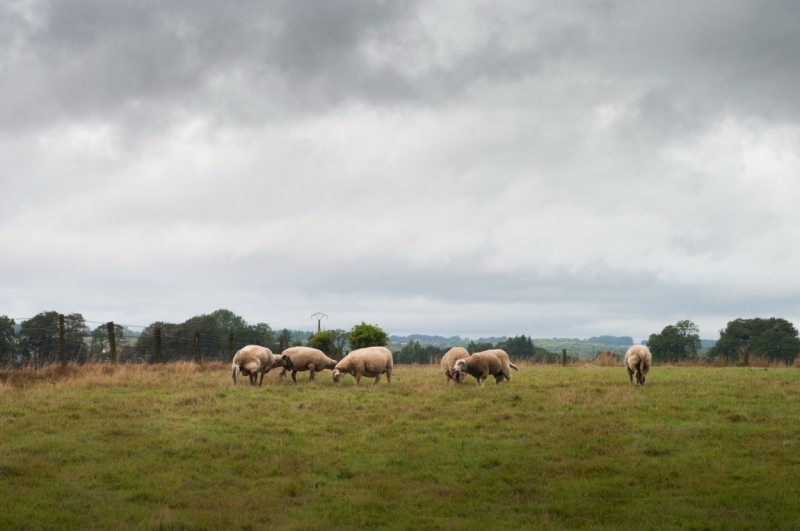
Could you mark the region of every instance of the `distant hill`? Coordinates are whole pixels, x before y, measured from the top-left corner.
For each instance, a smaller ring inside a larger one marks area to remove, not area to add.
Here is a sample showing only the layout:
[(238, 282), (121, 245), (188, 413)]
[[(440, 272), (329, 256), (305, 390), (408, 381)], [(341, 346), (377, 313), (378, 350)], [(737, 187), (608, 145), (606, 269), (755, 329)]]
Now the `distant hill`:
[(407, 336), (390, 335), (390, 343), (397, 345), (403, 345), (413, 341), (418, 341), (423, 346), (431, 345), (440, 348), (449, 348), (457, 346), (466, 347), (472, 341), (479, 343), (484, 343), (488, 342), (493, 344), (507, 340), (506, 336), (479, 338), (478, 339), (462, 338), (459, 335), (447, 337), (436, 335), (412, 334)]
[(597, 337), (598, 336), (591, 337), (583, 341), (590, 343), (601, 344), (606, 345), (619, 345), (630, 346), (634, 344), (633, 338), (629, 336), (607, 336), (606, 335)]
[[(717, 340), (705, 339), (701, 339), (701, 352), (707, 350), (716, 345)], [(640, 343), (643, 345), (647, 345), (647, 340), (644, 340)]]

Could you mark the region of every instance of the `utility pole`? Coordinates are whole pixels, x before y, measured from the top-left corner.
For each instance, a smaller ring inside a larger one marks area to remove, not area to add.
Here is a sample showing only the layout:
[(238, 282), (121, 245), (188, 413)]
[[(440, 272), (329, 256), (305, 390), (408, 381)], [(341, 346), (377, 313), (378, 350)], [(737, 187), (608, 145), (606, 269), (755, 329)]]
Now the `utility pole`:
[(326, 318), (327, 320), (328, 316), (322, 312), (318, 312), (310, 316), (313, 320), (315, 317), (318, 321), (318, 334), (321, 330), (321, 320), (322, 318)]

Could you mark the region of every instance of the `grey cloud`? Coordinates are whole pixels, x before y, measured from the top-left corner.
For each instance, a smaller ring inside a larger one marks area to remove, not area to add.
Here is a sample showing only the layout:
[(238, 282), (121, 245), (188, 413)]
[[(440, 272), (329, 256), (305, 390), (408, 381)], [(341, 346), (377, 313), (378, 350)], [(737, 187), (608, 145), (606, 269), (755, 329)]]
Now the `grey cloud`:
[(397, 104), (406, 103), (447, 104), (477, 84), (509, 82), (534, 77), (544, 84), (611, 84), (621, 96), (628, 92), (641, 101), (638, 112), (645, 128), (698, 128), (706, 114), (711, 120), (720, 113), (750, 114), (771, 119), (798, 120), (800, 112), (794, 90), (798, 83), (798, 10), (793, 2), (777, 0), (756, 4), (744, 1), (683, 4), (563, 3), (555, 10), (549, 4), (529, 3), (475, 8), (481, 18), (476, 41), (443, 64), (431, 58), (445, 49), (434, 28), (422, 26), (419, 16), (434, 4), (417, 2), (291, 1), (218, 3), (189, 1), (173, 3), (82, 0), (74, 2), (39, 1), (31, 4), (32, 17), (4, 6), (0, 55), (4, 74), (0, 79), (0, 122), (5, 128), (43, 125), (61, 120), (112, 120), (136, 128), (136, 118), (157, 124), (197, 111), (220, 119), (261, 120), (289, 113), (313, 112), (345, 103)]
[[(795, 212), (775, 200), (790, 196), (798, 120), (797, 9), (789, 2), (634, 3), (630, 2), (529, 2), (470, 5), (464, 2), (120, 2), (80, 1), (0, 5), (0, 194), (9, 200), (0, 212), (0, 298), (33, 312), (62, 303), (97, 319), (181, 319), (226, 305), (257, 321), (322, 309), (345, 318), (379, 320), (392, 330), (440, 333), (644, 334), (679, 318), (699, 316), (715, 327), (736, 316), (790, 312), (799, 288), (787, 274), (798, 254), (787, 244), (798, 223)], [(769, 160), (744, 171), (744, 146)], [(726, 141), (726, 119), (738, 127)], [(782, 172), (772, 183), (757, 179)]]

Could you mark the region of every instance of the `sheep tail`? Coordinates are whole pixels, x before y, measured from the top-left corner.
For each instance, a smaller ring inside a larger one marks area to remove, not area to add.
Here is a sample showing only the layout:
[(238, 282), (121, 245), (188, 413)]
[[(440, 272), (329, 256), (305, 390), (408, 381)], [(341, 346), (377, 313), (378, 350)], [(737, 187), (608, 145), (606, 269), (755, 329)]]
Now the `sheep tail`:
[(510, 362), (510, 367), (517, 371), (519, 371), (518, 367), (515, 364), (511, 363)]

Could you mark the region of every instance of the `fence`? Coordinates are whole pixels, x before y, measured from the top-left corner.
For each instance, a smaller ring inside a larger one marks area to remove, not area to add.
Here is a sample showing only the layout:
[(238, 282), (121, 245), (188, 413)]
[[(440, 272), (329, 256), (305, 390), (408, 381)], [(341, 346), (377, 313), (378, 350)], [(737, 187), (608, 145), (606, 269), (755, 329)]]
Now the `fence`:
[[(262, 344), (261, 340), (254, 337), (238, 339), (234, 333), (222, 338), (218, 330), (200, 322), (177, 325), (157, 323), (146, 326), (122, 325), (113, 322), (103, 323), (74, 318), (50, 311), (47, 315), (49, 320), (42, 321), (39, 326), (30, 326), (31, 320), (15, 339), (4, 347), (0, 343), (0, 369), (33, 367), (38, 368), (48, 364), (86, 363), (91, 362), (120, 363), (167, 363), (181, 361), (218, 361), (229, 362), (239, 348), (251, 343)], [(507, 346), (505, 350), (513, 361), (566, 365), (580, 360), (563, 349), (560, 353), (538, 348), (534, 351)], [(421, 359), (408, 360), (409, 363), (438, 363), (447, 348), (437, 348), (438, 353), (430, 352)], [(265, 338), (264, 345), (279, 353), (289, 346)], [(396, 353), (396, 364), (404, 363)], [(97, 325), (93, 331), (86, 324)]]
[[(104, 323), (81, 321), (81, 326), (70, 326), (68, 316), (59, 313), (56, 318), (41, 326), (29, 326), (15, 334), (11, 340), (0, 344), (0, 369), (40, 368), (44, 365), (73, 363), (82, 364), (89, 362), (122, 363), (167, 363), (181, 361), (191, 361), (199, 363), (206, 361), (230, 361), (237, 350), (246, 345), (232, 334), (223, 341), (216, 332), (207, 328), (193, 329), (172, 325), (164, 326), (152, 325), (148, 326), (118, 325), (112, 322)], [(98, 325), (93, 332), (85, 327), (86, 323)], [(283, 344), (266, 346), (283, 350)], [(260, 339), (255, 339), (255, 344), (261, 344)]]

